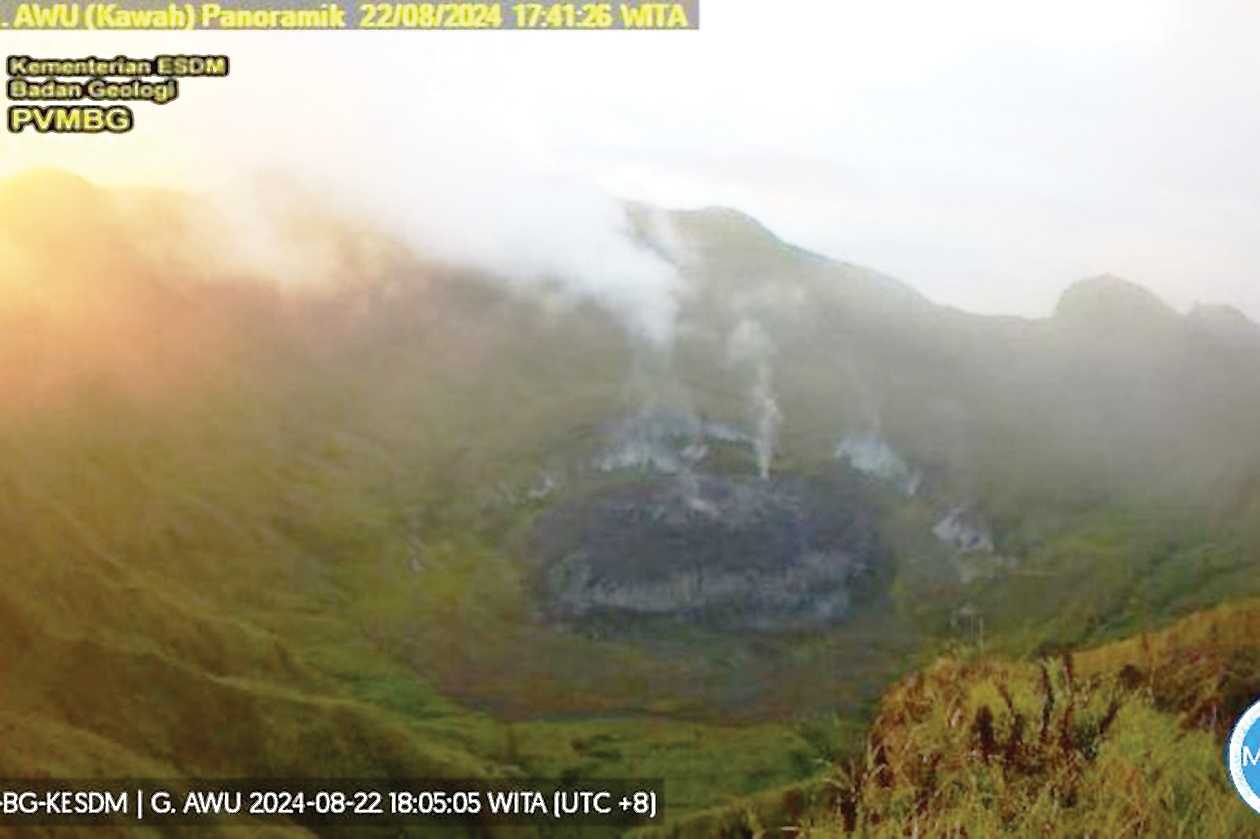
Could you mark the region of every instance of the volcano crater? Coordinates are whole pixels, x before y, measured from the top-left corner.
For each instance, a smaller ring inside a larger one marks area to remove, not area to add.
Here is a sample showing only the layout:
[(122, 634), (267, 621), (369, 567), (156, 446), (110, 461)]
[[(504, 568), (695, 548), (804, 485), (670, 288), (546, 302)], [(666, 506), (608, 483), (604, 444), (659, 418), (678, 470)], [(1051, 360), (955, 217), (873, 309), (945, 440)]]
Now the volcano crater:
[(837, 478), (776, 477), (768, 479), (687, 474), (622, 480), (558, 502), (538, 517), (529, 536), (529, 554), (543, 617), (548, 623), (620, 633), (661, 622), (725, 629), (746, 629), (771, 632), (822, 628), (841, 622), (851, 611), (873, 598), (887, 581), (888, 554), (879, 537), (876, 512), (860, 484)]

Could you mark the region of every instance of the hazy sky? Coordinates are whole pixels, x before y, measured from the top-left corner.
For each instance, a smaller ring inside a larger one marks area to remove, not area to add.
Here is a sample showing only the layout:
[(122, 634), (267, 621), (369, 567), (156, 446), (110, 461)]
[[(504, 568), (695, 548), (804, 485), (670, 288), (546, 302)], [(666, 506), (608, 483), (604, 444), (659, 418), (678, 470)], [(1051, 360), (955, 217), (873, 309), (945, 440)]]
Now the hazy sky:
[[(732, 205), (757, 216), (788, 240), (899, 276), (937, 301), (985, 312), (1045, 314), (1068, 282), (1106, 271), (1140, 281), (1183, 309), (1197, 300), (1231, 302), (1260, 319), (1260, 5), (1252, 0), (1065, 0), (1038, 4), (993, 0), (899, 2), (703, 0), (703, 29), (693, 33), (207, 33), (163, 35), (79, 33), (5, 34), (5, 53), (131, 55), (176, 51), (227, 52), (234, 63), (229, 80), (188, 80), (178, 101), (165, 107), (137, 104), (137, 129), (118, 137), (3, 136), (0, 167), (60, 164), (100, 179), (209, 184), (263, 162), (361, 183), (363, 195), (401, 213), (421, 212), (401, 196), (431, 196), (425, 211), (442, 208), (465, 229), (510, 191), (517, 207), (508, 224), (550, 228), (541, 247), (564, 247), (563, 228), (590, 207), (532, 188), (541, 174), (671, 206)], [(294, 123), (303, 114), (325, 121), (317, 131)], [(305, 75), (280, 64), (294, 60), (312, 63)]]

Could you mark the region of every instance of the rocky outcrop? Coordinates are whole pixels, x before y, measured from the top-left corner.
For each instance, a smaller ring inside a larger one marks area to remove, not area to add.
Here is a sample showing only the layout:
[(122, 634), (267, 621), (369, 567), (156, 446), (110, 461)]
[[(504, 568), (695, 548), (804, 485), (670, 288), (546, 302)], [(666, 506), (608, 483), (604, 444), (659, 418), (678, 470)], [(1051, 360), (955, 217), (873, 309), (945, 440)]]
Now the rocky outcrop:
[(688, 474), (615, 485), (544, 513), (534, 529), (532, 550), (543, 609), (550, 621), (564, 623), (596, 622), (619, 629), (634, 625), (635, 619), (680, 621), (718, 627), (773, 631), (828, 625), (843, 618), (884, 560), (872, 515), (855, 486), (834, 480), (774, 479), (731, 479)]
[(978, 513), (966, 507), (961, 506), (953, 508), (933, 526), (933, 534), (942, 542), (961, 553), (981, 552), (992, 553), (994, 549), (994, 539), (988, 526)]

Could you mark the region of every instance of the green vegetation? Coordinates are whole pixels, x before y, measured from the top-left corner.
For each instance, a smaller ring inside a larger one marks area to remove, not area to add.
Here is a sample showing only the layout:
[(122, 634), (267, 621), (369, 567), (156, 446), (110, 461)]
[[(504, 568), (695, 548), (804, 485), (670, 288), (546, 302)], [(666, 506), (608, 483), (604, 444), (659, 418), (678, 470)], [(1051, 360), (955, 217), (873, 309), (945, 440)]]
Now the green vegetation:
[(743, 836), (760, 833), (817, 836), (1260, 836), (1254, 814), (1237, 798), (1224, 773), (1221, 753), (1229, 725), (1260, 692), (1260, 659), (1254, 642), (1260, 627), (1260, 601), (1250, 600), (1193, 615), (1160, 632), (1036, 662), (1012, 660), (968, 649), (940, 659), (899, 682), (884, 698), (861, 751), (839, 761), (828, 778), (751, 798), (743, 806), (692, 817), (666, 833), (670, 836)]

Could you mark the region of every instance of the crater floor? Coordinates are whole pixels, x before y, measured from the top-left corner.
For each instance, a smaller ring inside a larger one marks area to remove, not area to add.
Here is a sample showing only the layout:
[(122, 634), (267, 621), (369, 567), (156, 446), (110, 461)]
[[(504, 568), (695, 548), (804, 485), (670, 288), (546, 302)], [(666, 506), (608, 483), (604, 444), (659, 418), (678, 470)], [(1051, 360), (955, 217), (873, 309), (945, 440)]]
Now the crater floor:
[(840, 622), (870, 588), (886, 556), (879, 539), (874, 512), (857, 485), (837, 479), (786, 477), (768, 480), (688, 474), (615, 483), (557, 504), (538, 518), (530, 540), (544, 616), (553, 623), (626, 627), (661, 620), (711, 627), (778, 631), (817, 628)]

